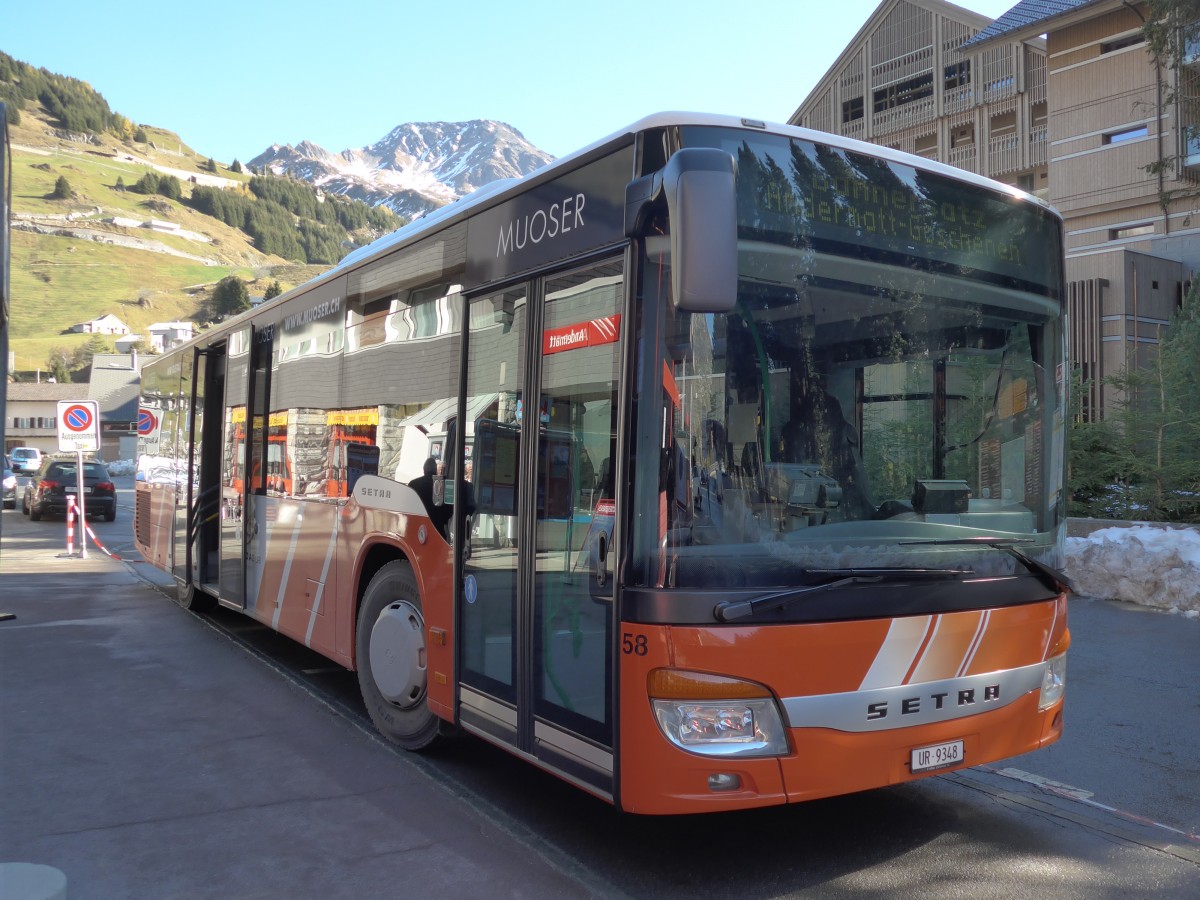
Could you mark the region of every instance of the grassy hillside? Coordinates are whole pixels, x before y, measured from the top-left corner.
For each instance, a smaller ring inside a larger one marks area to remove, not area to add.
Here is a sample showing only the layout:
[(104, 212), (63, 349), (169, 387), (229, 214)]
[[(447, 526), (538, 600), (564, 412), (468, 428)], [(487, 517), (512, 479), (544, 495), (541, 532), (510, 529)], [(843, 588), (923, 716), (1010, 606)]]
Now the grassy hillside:
[[(64, 138), (44, 110), (28, 105), (10, 131), (13, 146), (12, 315), (10, 349), (16, 354), (16, 371), (45, 370), (48, 351), (55, 347), (74, 348), (87, 341), (88, 335), (63, 333), (70, 326), (111, 312), (137, 333), (154, 322), (178, 319), (206, 320), (206, 303), (212, 286), (231, 273), (248, 280), (251, 295), (262, 294), (274, 279), (286, 290), (318, 274), (325, 266), (306, 266), (258, 252), (246, 234), (189, 208), (183, 202), (121, 189), (133, 186), (146, 172), (170, 170), (184, 185), (186, 199), (193, 175), (200, 184), (219, 178), (235, 190), (250, 178), (219, 165), (217, 174), (207, 171), (208, 159), (194, 152), (170, 131), (144, 127), (148, 141), (120, 140), (107, 133), (85, 142)], [(143, 221), (154, 220), (178, 225), (179, 234), (116, 223), (112, 219)], [(53, 198), (58, 178), (65, 177), (72, 192), (68, 199)]]

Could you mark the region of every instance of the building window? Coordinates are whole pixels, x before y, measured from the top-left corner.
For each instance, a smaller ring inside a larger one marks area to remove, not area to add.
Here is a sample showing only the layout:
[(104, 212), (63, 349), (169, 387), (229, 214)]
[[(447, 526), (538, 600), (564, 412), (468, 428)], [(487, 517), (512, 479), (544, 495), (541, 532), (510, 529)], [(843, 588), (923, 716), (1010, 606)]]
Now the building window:
[(1109, 240), (1119, 240), (1154, 233), (1156, 227), (1151, 223), (1133, 225), (1109, 230)]
[(1141, 138), (1148, 137), (1148, 126), (1143, 125), (1137, 127), (1109, 133), (1104, 135), (1103, 140), (1103, 144), (1110, 145)]
[(842, 103), (842, 122), (846, 123), (863, 118), (864, 114), (864, 98), (860, 96)]
[(970, 61), (966, 60), (945, 67), (944, 72), (944, 89), (949, 90), (969, 84), (970, 80)]
[(931, 97), (933, 93), (933, 76), (931, 72), (881, 88), (873, 93), (873, 110), (876, 114), (923, 99)]
[(985, 93), (991, 94), (992, 93), (1003, 92), (1012, 89), (1014, 83), (1014, 77), (1010, 74), (1006, 74), (986, 84), (985, 89)]
[(1125, 48), (1142, 44), (1145, 40), (1140, 33), (1134, 33), (1101, 44), (1101, 54), (1108, 54)]
[(951, 148), (974, 144), (974, 129), (973, 125), (953, 129), (950, 136), (950, 144)]

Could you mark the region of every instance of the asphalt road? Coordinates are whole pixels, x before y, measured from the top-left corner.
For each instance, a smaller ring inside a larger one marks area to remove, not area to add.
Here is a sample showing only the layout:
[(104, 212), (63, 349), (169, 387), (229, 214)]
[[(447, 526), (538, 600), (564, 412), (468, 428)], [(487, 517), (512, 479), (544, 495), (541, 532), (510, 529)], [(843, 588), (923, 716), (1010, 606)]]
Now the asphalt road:
[[(365, 744), (388, 755), (397, 772), (419, 776), (443, 794), (447, 805), (466, 805), (479, 824), (480, 835), (497, 828), (578, 886), (578, 896), (680, 897), (899, 896), (946, 897), (1200, 897), (1200, 715), (1200, 622), (1116, 603), (1075, 599), (1070, 610), (1074, 639), (1069, 662), (1066, 736), (1051, 748), (998, 765), (934, 777), (914, 784), (791, 807), (715, 816), (647, 818), (622, 814), (481, 741), (464, 737), (437, 754), (418, 757), (381, 744), (367, 722), (351, 675), (233, 613), (200, 619), (171, 606), (154, 614), (185, 618), (194, 642), (232, 640), (252, 653), (264, 684), (279, 677), (304, 689), (307, 699), (341, 729), (321, 738), (341, 748), (326, 763), (361, 754)], [(92, 524), (99, 539), (117, 554), (132, 554), (132, 479), (121, 479), (117, 522)], [(32, 523), (17, 510), (4, 512), (3, 535), (39, 528), (61, 537), (62, 521)], [(397, 813), (417, 819), (431, 815), (425, 807)], [(528, 896), (543, 894), (546, 886), (530, 881)], [(231, 837), (225, 851), (235, 857), (242, 850)], [(237, 710), (241, 698), (229, 695), (224, 702)], [(397, 887), (397, 896), (422, 894)]]

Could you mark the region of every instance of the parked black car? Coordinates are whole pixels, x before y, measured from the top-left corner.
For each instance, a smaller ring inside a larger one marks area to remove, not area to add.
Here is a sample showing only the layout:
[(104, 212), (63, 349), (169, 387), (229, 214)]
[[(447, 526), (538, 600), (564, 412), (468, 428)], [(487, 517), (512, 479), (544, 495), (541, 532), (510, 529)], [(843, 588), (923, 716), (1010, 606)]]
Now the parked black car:
[[(44, 515), (54, 514), (65, 515), (67, 507), (67, 494), (77, 494), (77, 463), (75, 459), (46, 458), (37, 472), (27, 484), (23, 497), (22, 511), (36, 521)], [(102, 515), (106, 521), (114, 521), (116, 516), (116, 488), (105, 465), (101, 462), (84, 460), (83, 464), (85, 512), (92, 516)]]

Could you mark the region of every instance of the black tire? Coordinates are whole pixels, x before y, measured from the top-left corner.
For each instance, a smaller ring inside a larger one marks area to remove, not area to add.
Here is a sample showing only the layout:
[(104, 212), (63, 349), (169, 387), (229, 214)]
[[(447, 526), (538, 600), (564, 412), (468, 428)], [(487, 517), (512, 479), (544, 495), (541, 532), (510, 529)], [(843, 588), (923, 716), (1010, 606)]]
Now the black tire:
[(38, 521), (42, 518), (42, 513), (40, 509), (38, 509), (36, 505), (30, 506), (29, 514), (32, 521)]
[(28, 498), (24, 495), (22, 495), (22, 513), (25, 515), (30, 515), (30, 508), (28, 504)]
[(116, 515), (116, 509), (115, 504), (106, 509), (104, 516), (104, 520), (107, 522), (111, 522), (115, 521)]
[[(413, 751), (430, 749), (442, 740), (448, 729), (428, 707), (425, 662), (425, 627), (419, 590), (410, 566), (405, 560), (395, 560), (381, 567), (368, 585), (359, 612), (356, 631), (356, 651), (357, 673), (361, 693), (372, 722), (384, 737), (404, 748)], [(377, 667), (372, 665), (372, 643), (378, 647), (383, 641), (390, 641), (387, 654), (377, 654)]]
[(216, 599), (210, 595), (196, 588), (192, 583), (177, 586), (177, 594), (176, 601), (178, 605), (187, 610), (197, 613), (207, 613), (216, 608)]

